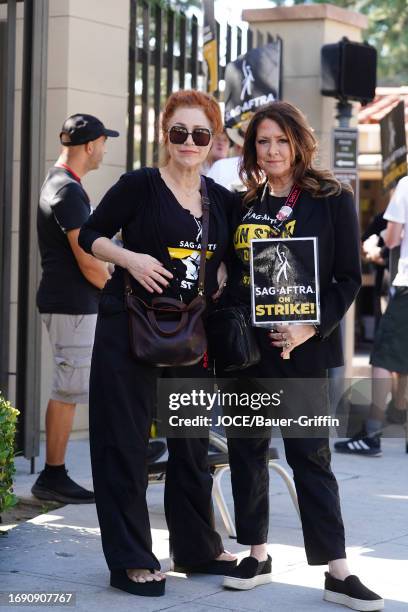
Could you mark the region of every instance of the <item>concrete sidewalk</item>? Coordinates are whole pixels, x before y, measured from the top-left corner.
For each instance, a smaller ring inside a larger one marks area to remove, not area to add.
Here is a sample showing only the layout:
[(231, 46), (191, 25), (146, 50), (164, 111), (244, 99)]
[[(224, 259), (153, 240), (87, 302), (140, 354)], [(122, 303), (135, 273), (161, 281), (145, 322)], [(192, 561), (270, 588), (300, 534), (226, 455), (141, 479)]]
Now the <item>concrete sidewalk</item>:
[[(102, 552), (95, 505), (69, 505), (39, 516), (10, 530), (6, 536), (0, 537), (0, 591), (54, 592), (60, 591), (76, 593), (75, 609), (91, 612), (102, 609), (125, 611), (129, 610), (198, 612), (222, 610), (247, 611), (281, 611), (285, 609), (302, 612), (336, 609), (335, 605), (321, 601), (325, 567), (309, 567), (306, 562), (299, 520), (282, 480), (271, 471), (270, 497), (271, 501), (270, 550), (273, 560), (273, 583), (247, 592), (224, 591), (220, 586), (221, 578), (214, 576), (198, 576), (186, 579), (182, 574), (168, 575), (165, 598), (138, 598), (108, 587), (108, 572)], [(408, 611), (408, 460), (402, 439), (385, 439), (383, 458), (352, 457), (333, 454), (333, 467), (339, 482), (347, 538), (348, 554), (352, 570), (370, 587), (386, 598), (386, 610), (402, 612)], [(149, 486), (148, 496), (155, 553), (161, 561), (165, 570), (169, 569), (168, 536), (163, 510), (163, 483)], [(88, 440), (70, 441), (67, 460), (70, 475), (84, 486), (92, 487)], [(17, 457), (16, 494), (26, 498), (36, 476), (29, 474), (29, 462)], [(245, 556), (248, 550), (226, 536), (220, 516), (216, 513), (216, 521), (227, 549)], [(223, 482), (228, 505), (232, 510), (232, 499), (229, 481), (227, 476)], [(286, 467), (281, 439), (275, 439), (274, 444), (279, 450), (281, 464)], [(37, 471), (41, 470), (44, 460), (44, 446), (37, 461)], [(12, 605), (6, 609), (39, 609), (33, 606)]]

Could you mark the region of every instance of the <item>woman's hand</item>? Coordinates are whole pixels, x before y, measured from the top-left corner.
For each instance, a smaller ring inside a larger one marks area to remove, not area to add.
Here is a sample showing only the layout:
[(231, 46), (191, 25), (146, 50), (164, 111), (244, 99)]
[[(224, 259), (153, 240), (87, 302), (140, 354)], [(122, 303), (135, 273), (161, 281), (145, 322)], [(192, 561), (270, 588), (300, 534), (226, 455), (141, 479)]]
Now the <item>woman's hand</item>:
[(166, 288), (169, 284), (168, 279), (173, 278), (173, 274), (166, 269), (161, 262), (148, 254), (136, 253), (128, 251), (126, 255), (126, 267), (130, 274), (150, 293), (156, 292), (161, 294), (163, 291), (160, 285)]
[(316, 332), (314, 326), (310, 324), (299, 324), (294, 325), (276, 325), (268, 334), (271, 341), (271, 346), (280, 347), (283, 349), (281, 355), (282, 358), (288, 358), (292, 350), (314, 336)]
[(228, 278), (226, 266), (224, 262), (221, 262), (218, 268), (217, 273), (218, 290), (212, 295), (212, 299), (215, 301), (219, 299), (227, 283), (227, 278)]

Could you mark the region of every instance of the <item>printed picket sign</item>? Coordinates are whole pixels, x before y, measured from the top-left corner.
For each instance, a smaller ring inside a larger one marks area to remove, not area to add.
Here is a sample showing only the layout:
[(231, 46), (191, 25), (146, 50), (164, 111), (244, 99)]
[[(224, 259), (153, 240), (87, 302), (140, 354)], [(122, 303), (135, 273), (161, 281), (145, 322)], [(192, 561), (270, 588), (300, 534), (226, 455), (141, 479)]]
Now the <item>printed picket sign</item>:
[(251, 277), (251, 297), (252, 319), (253, 325), (272, 327), (276, 324), (303, 323), (320, 324), (320, 303), (318, 269), (317, 237), (307, 237), (305, 238), (290, 238), (252, 239), (251, 244), (250, 255)]

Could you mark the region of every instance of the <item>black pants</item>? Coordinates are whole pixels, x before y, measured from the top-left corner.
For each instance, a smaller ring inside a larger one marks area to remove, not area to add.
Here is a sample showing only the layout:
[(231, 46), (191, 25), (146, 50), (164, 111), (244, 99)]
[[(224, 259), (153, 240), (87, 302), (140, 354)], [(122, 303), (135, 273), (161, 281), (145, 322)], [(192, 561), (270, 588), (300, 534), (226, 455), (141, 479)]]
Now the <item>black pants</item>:
[[(326, 564), (330, 560), (346, 557), (345, 548), (344, 528), (341, 515), (338, 485), (330, 466), (331, 455), (327, 438), (293, 438), (285, 437), (284, 441), (286, 458), (293, 471), (295, 485), (298, 497), (307, 560), (310, 565)], [(237, 535), (237, 541), (244, 545), (267, 543), (269, 519), (269, 483), (268, 460), (269, 439), (241, 438), (229, 438), (228, 442)], [(278, 349), (269, 350), (262, 348), (262, 358), (259, 364), (242, 372), (240, 376), (259, 378), (325, 378), (327, 374), (326, 370), (311, 369), (300, 373), (291, 360), (285, 361), (280, 358)]]
[[(155, 402), (157, 377), (163, 373), (159, 369), (138, 363), (130, 356), (127, 314), (119, 304), (105, 295), (99, 313), (95, 336), (90, 382), (90, 450), (96, 505), (105, 557), (110, 569), (143, 568), (160, 568), (160, 563), (153, 553), (146, 495), (148, 481), (147, 452), (152, 413)], [(216, 558), (223, 550), (221, 538), (214, 529), (212, 501), (212, 480), (207, 463), (208, 439), (168, 439), (169, 452), (165, 488), (165, 512), (170, 534), (170, 541), (173, 558), (179, 564), (198, 564)], [(165, 369), (167, 375), (200, 377), (200, 365), (171, 372)]]

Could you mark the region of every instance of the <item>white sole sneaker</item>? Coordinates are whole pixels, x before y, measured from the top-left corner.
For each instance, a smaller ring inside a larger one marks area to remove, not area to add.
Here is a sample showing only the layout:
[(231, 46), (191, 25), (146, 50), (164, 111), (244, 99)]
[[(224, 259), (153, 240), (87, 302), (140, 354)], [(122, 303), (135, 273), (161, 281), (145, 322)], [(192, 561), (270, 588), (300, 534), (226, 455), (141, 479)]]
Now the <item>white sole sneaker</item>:
[(240, 590), (249, 590), (257, 586), (267, 584), (272, 582), (272, 573), (264, 574), (257, 575), (251, 578), (243, 579), (245, 578), (237, 578), (230, 576), (225, 576), (222, 585), (223, 587)]
[(376, 600), (364, 600), (356, 599), (344, 594), (328, 590), (324, 591), (323, 599), (328, 602), (340, 604), (348, 607), (351, 609), (362, 612), (374, 612), (378, 610), (382, 610), (384, 607), (384, 599)]

